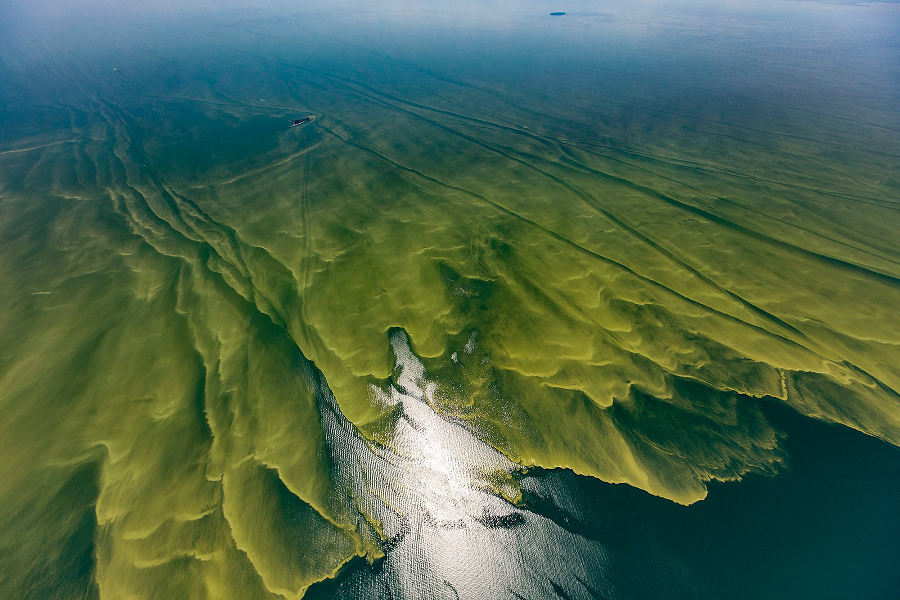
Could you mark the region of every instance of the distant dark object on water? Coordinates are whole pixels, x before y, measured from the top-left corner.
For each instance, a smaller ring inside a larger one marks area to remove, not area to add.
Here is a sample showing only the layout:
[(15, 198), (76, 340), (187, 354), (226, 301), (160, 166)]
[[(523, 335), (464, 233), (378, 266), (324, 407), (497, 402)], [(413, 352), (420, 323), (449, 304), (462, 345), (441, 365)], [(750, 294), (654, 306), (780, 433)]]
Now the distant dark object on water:
[(302, 125), (310, 121), (311, 121), (312, 117), (306, 117), (302, 119), (296, 119), (292, 120), (292, 125), (289, 127), (292, 127)]
[(562, 16), (566, 14), (565, 12), (551, 12), (550, 15), (553, 16)]

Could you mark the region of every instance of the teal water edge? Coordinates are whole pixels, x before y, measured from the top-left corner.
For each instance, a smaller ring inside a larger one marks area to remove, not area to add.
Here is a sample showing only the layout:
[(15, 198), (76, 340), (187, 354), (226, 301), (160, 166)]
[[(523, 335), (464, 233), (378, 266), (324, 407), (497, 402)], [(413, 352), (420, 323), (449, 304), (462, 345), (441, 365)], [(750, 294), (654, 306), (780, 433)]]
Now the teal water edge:
[(324, 7), (276, 0), (221, 4), (21, 3), (5, 5), (0, 20), (0, 550), (0, 598), (650, 598), (890, 598), (900, 522), (890, 509), (900, 467), (900, 12), (897, 3), (719, 2), (429, 2), (402, 0), (377, 5), (341, 0)]

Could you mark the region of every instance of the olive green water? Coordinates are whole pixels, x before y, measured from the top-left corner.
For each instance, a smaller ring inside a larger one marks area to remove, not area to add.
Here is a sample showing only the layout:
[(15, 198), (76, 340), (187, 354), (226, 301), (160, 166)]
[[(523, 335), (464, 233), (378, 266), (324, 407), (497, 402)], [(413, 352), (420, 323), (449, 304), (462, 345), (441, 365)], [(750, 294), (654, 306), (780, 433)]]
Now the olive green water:
[[(264, 2), (236, 9), (11, 8), (4, 23), (0, 95), (0, 596), (41, 598), (295, 598), (355, 557), (382, 561), (390, 506), (385, 490), (411, 470), (393, 458), (407, 392), (517, 465), (557, 468), (636, 488), (682, 505), (703, 500), (708, 483), (779, 471), (786, 460), (782, 435), (760, 408), (760, 399), (780, 402), (808, 417), (900, 444), (900, 175), (900, 80), (896, 5), (846, 6), (782, 3), (749, 6), (553, 5), (535, 2), (510, 6), (393, 4), (372, 9), (345, 3), (313, 10)], [(505, 462), (493, 457), (482, 475), (494, 496), (521, 500)], [(397, 382), (419, 367), (420, 395)], [(402, 329), (416, 360), (398, 357)], [(347, 461), (359, 461), (361, 475), (344, 475)]]

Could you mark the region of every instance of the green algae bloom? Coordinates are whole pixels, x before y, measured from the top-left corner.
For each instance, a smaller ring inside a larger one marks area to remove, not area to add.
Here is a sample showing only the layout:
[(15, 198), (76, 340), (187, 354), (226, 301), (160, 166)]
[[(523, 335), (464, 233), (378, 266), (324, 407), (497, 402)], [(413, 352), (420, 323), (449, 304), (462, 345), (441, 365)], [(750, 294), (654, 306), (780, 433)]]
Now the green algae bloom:
[(619, 582), (610, 543), (549, 516), (577, 502), (538, 486), (539, 473), (567, 471), (610, 484), (624, 484), (679, 506), (705, 499), (710, 484), (788, 469), (785, 435), (764, 408), (769, 403), (900, 446), (900, 135), (895, 60), (896, 5), (704, 8), (698, 16), (663, 7), (646, 12), (615, 2), (603, 16), (576, 2), (565, 20), (549, 19), (536, 1), (512, 8), (393, 5), (389, 11), (342, 3), (316, 10), (262, 2), (236, 9), (102, 11), (92, 4), (82, 14), (10, 8), (0, 84), (0, 596), (14, 598), (298, 598), (335, 577), (334, 596), (367, 598), (642, 597)]

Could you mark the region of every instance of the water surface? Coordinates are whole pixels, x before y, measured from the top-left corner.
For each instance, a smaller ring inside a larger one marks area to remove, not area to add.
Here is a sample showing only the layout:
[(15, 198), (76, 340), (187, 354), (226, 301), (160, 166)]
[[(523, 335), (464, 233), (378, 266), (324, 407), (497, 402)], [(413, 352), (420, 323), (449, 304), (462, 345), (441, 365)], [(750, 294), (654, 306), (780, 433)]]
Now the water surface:
[[(742, 597), (835, 595), (865, 573), (864, 597), (884, 597), (897, 578), (885, 566), (891, 538), (875, 531), (868, 516), (895, 534), (899, 525), (885, 498), (896, 492), (900, 419), (900, 301), (898, 11), (894, 4), (570, 2), (562, 20), (544, 3), (393, 2), (375, 7), (348, 1), (312, 8), (277, 2), (216, 6), (12, 5), (5, 10), (0, 88), (0, 383), (0, 595), (15, 597), (295, 598), (301, 596), (448, 598), (717, 597), (740, 573), (753, 580)], [(834, 508), (796, 530), (797, 553), (726, 553), (755, 534), (737, 514), (770, 497), (775, 524), (821, 495)], [(866, 475), (852, 491), (843, 486), (854, 470), (824, 451), (845, 448)], [(703, 545), (686, 543), (687, 522), (702, 528)], [(885, 464), (881, 479), (866, 465)]]

